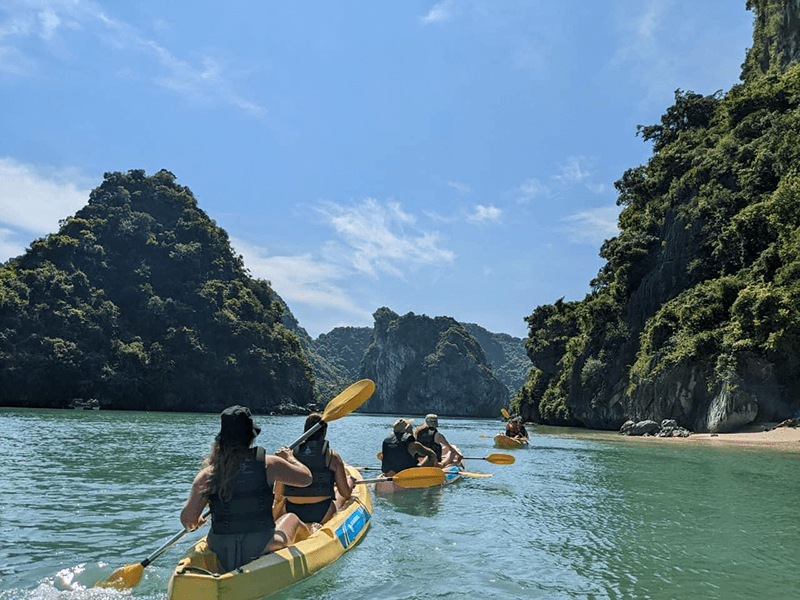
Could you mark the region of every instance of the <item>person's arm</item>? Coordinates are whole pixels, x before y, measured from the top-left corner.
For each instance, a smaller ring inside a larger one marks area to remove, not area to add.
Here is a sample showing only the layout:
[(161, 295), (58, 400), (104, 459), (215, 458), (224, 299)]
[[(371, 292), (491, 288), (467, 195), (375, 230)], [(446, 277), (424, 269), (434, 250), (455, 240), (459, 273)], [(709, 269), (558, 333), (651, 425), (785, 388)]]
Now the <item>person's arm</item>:
[(437, 432), (435, 437), (435, 441), (441, 445), (443, 449), (443, 457), (444, 455), (444, 450), (446, 450), (451, 454), (450, 462), (457, 462), (463, 459), (463, 455), (462, 455), (457, 447), (449, 443), (443, 434)]
[(180, 519), (184, 528), (191, 531), (199, 527), (205, 523), (205, 519), (202, 518), (202, 512), (208, 502), (206, 492), (211, 471), (211, 467), (207, 467), (198, 473), (193, 482), (190, 494), (181, 513)]
[(411, 456), (415, 458), (419, 455), (423, 455), (423, 458), (418, 462), (418, 466), (440, 466), (437, 460), (436, 453), (431, 449), (418, 442), (411, 442), (408, 446), (408, 451)]
[(265, 457), (268, 482), (272, 484), (279, 482), (298, 487), (306, 487), (312, 483), (313, 477), (309, 469), (294, 457), (291, 450), (287, 447), (283, 447), (274, 455), (269, 455)]
[(346, 500), (350, 498), (353, 490), (353, 486), (350, 481), (342, 459), (336, 452), (331, 451), (331, 459), (330, 468), (334, 471), (336, 486), (340, 496)]

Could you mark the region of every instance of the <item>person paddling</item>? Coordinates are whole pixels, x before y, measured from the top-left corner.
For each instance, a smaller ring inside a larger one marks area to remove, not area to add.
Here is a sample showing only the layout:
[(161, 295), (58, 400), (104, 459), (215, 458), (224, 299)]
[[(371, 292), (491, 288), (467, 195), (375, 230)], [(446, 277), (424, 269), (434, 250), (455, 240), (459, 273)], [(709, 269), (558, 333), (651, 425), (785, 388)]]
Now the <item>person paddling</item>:
[(294, 514), (288, 512), (276, 521), (273, 517), (273, 485), (277, 482), (298, 486), (306, 486), (312, 483), (312, 474), (308, 468), (295, 459), (288, 447), (281, 448), (275, 455), (267, 455), (264, 448), (252, 446), (261, 429), (254, 424), (249, 408), (237, 405), (225, 409), (221, 414), (221, 427), (203, 467), (194, 479), (191, 492), (181, 513), (181, 522), (185, 529), (192, 530), (206, 523), (201, 513), (206, 505), (210, 505), (212, 524), (207, 539), (209, 547), (216, 555), (225, 572), (235, 569), (266, 553), (285, 547), (310, 535), (313, 531)]
[(419, 443), (431, 449), (436, 453), (437, 459), (442, 467), (460, 463), (463, 457), (457, 447), (449, 443), (445, 437), (438, 429), (438, 416), (435, 414), (428, 414), (425, 419), (425, 423), (417, 428), (414, 433), (415, 438)]
[(435, 452), (416, 441), (412, 433), (412, 427), (413, 419), (409, 420), (400, 418), (393, 423), (393, 432), (383, 441), (382, 448), (381, 468), (385, 477), (390, 477), (406, 469), (421, 466), (439, 466)]
[(527, 432), (521, 422), (521, 418), (510, 419), (506, 424), (506, 430), (505, 435), (509, 437), (516, 438), (528, 438)]
[[(326, 523), (351, 496), (354, 484), (352, 478), (348, 477), (343, 460), (340, 455), (331, 449), (326, 439), (327, 425), (323, 422), (322, 427), (294, 450), (294, 457), (309, 469), (313, 477), (311, 485), (303, 487), (278, 483), (275, 487), (275, 494), (277, 498), (282, 494), (286, 497), (285, 508), (287, 513), (293, 513), (306, 523)], [(312, 413), (306, 419), (303, 431), (307, 431), (323, 419), (321, 413)]]

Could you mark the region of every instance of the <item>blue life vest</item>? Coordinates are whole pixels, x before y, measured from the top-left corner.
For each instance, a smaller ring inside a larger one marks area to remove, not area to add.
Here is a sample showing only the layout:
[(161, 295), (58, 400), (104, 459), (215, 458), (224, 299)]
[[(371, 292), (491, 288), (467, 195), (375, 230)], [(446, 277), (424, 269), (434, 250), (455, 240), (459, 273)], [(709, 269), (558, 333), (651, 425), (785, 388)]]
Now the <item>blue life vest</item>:
[(216, 534), (236, 534), (274, 530), (275, 524), (272, 511), (274, 497), (272, 487), (268, 484), (265, 460), (265, 450), (261, 447), (250, 448), (248, 458), (242, 462), (240, 469), (234, 479), (232, 493), (229, 500), (223, 500), (217, 492), (209, 498), (212, 522), (212, 531)]
[(413, 436), (409, 433), (404, 433), (401, 437), (393, 433), (383, 441), (382, 448), (382, 463), (381, 468), (384, 473), (390, 471), (399, 472), (408, 468), (417, 467), (417, 461), (415, 456), (411, 456), (408, 451), (408, 445), (415, 441)]
[(284, 491), (284, 496), (297, 496), (301, 497), (320, 496), (333, 498), (335, 475), (329, 466), (329, 445), (327, 440), (314, 440), (303, 443), (293, 451), (295, 458), (311, 470), (313, 482), (308, 487), (302, 487), (286, 485)]
[(437, 428), (432, 428), (427, 425), (423, 425), (416, 433), (416, 440), (423, 445), (429, 448), (435, 452), (439, 462), (442, 458), (442, 445), (435, 441), (435, 437), (437, 432)]

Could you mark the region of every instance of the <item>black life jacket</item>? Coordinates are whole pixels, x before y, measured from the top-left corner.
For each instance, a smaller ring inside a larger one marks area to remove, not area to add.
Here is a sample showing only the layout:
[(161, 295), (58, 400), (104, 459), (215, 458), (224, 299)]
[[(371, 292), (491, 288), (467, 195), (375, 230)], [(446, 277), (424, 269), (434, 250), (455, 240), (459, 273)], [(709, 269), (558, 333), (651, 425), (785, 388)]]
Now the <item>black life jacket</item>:
[(313, 478), (312, 482), (308, 487), (284, 486), (284, 496), (297, 496), (304, 497), (315, 496), (334, 497), (334, 489), (335, 473), (330, 469), (329, 460), (329, 445), (327, 440), (314, 440), (303, 443), (293, 451), (295, 458), (311, 470)]
[(248, 458), (243, 461), (233, 483), (233, 488), (230, 500), (223, 500), (217, 492), (209, 498), (212, 517), (212, 531), (217, 534), (235, 534), (273, 530), (275, 526), (272, 510), (274, 497), (272, 487), (268, 484), (265, 460), (265, 450), (261, 447), (249, 448)]
[(399, 472), (406, 469), (418, 466), (416, 458), (411, 456), (408, 451), (408, 445), (414, 441), (414, 437), (409, 433), (405, 433), (400, 436), (393, 433), (383, 441), (382, 448), (383, 455), (381, 468), (384, 473), (390, 471)]
[(427, 425), (423, 425), (416, 433), (416, 440), (423, 445), (429, 448), (435, 452), (439, 462), (442, 458), (442, 445), (435, 441), (435, 436), (438, 431), (436, 428), (432, 428)]

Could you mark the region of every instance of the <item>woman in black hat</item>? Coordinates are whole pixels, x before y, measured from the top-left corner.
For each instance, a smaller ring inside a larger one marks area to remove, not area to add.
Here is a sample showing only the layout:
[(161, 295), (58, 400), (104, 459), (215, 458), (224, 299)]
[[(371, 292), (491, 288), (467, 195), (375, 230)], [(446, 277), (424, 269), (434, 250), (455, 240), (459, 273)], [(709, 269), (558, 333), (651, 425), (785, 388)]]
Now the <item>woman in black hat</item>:
[(215, 553), (225, 571), (233, 570), (253, 560), (262, 554), (282, 548), (308, 536), (312, 531), (295, 514), (287, 513), (275, 521), (273, 517), (273, 486), (277, 482), (300, 487), (309, 485), (312, 481), (312, 475), (308, 468), (295, 459), (288, 447), (281, 448), (275, 455), (267, 455), (264, 448), (251, 446), (261, 429), (254, 424), (249, 408), (236, 405), (225, 409), (221, 415), (221, 427), (203, 467), (194, 480), (191, 492), (181, 514), (181, 521), (185, 528), (192, 530), (203, 524), (202, 511), (206, 505), (210, 505), (212, 524), (208, 539), (209, 548)]

